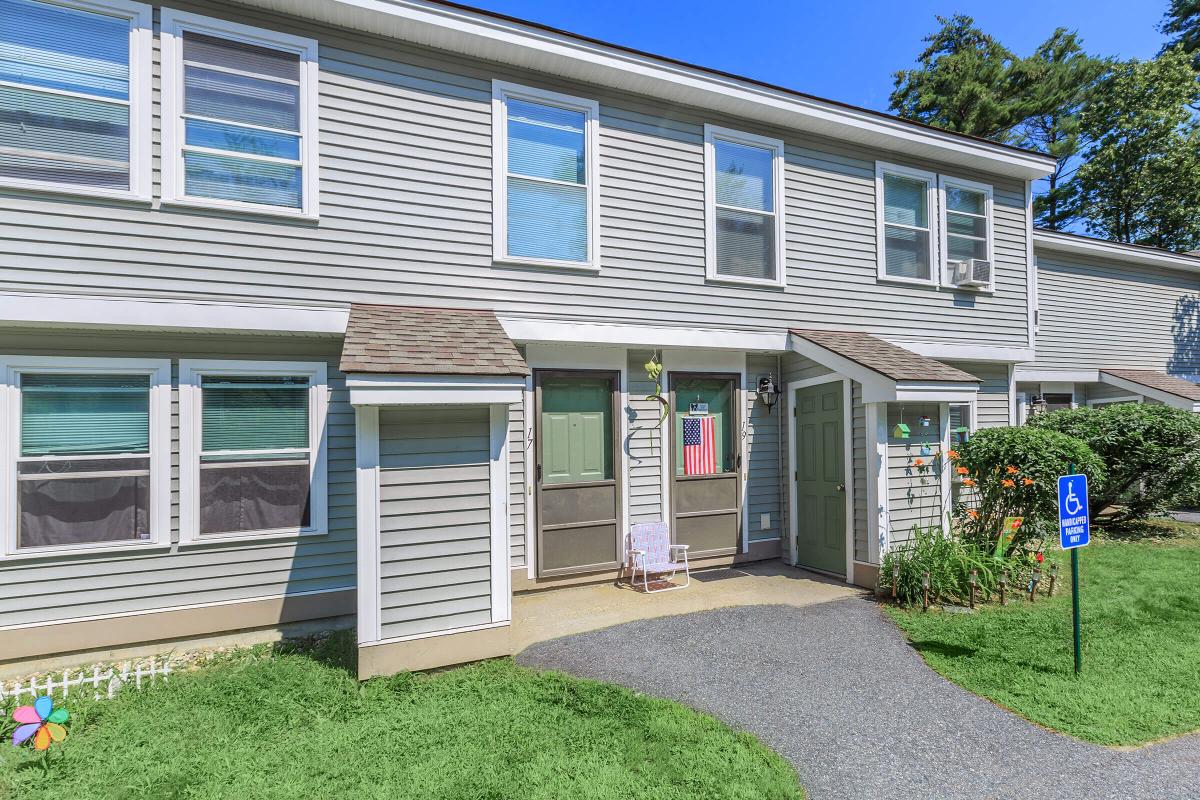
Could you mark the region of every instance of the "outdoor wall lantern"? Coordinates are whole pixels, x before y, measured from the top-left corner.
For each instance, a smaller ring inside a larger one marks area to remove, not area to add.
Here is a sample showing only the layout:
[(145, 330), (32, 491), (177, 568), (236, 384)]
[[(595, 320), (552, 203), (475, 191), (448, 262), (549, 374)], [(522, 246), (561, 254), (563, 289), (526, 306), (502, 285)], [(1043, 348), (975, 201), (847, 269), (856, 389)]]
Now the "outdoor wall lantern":
[(778, 400), (781, 390), (773, 383), (773, 376), (770, 375), (759, 378), (757, 390), (758, 397), (770, 412)]

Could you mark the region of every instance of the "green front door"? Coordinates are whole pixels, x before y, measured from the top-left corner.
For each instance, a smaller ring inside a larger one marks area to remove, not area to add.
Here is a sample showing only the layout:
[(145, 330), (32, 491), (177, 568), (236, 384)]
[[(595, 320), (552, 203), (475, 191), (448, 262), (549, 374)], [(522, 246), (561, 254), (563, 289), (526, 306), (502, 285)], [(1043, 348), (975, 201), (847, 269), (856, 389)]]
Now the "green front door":
[(620, 497), (615, 467), (616, 442), (617, 374), (608, 372), (538, 371), (535, 376), (536, 401), (538, 572), (542, 577), (615, 568), (620, 561), (620, 529), (617, 521)]
[(796, 460), (797, 534), (796, 549), (798, 565), (839, 575), (846, 574), (846, 506), (843, 385), (841, 381), (795, 390)]

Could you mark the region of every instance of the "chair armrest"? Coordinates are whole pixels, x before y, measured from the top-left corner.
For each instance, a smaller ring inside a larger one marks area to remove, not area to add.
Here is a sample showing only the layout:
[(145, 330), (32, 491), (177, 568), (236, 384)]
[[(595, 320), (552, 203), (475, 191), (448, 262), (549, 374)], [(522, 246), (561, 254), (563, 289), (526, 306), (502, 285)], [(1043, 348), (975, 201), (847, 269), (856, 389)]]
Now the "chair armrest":
[(632, 555), (639, 555), (643, 556), (646, 555), (646, 551), (641, 549), (631, 548), (628, 552)]
[(671, 550), (680, 549), (685, 550), (689, 549), (690, 545), (684, 544), (673, 544), (669, 546)]

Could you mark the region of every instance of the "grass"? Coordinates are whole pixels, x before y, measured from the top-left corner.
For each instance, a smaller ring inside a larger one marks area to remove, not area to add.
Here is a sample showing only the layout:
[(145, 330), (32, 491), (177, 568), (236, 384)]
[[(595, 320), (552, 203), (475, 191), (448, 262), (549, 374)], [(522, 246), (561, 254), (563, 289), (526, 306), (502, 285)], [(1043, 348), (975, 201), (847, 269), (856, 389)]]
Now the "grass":
[(339, 663), (353, 645), (341, 636), (318, 653), (274, 653), (258, 650), (194, 673), (174, 676), (169, 684), (99, 702), (69, 700), (73, 721), (68, 739), (43, 770), (42, 759), (23, 748), (0, 747), (0, 797), (13, 799), (54, 797), (105, 800), (120, 798), (431, 798), (497, 800), (504, 798), (803, 798), (794, 769), (750, 735), (733, 731), (712, 718), (668, 701), (649, 698), (615, 686), (520, 668), (505, 659), (427, 676), (406, 674), (359, 683)]
[(1200, 729), (1200, 692), (1195, 691), (1200, 659), (1200, 528), (1170, 521), (1156, 521), (1092, 541), (1080, 554), (1083, 675), (1073, 675), (1069, 555), (1058, 551), (1047, 555), (1060, 563), (1060, 589), (1050, 600), (1041, 595), (1033, 605), (1022, 597), (1006, 607), (990, 604), (974, 614), (923, 613), (920, 609), (888, 608), (891, 616), (934, 670), (965, 688), (1014, 711), (1036, 723), (1085, 740), (1106, 745), (1135, 745)]

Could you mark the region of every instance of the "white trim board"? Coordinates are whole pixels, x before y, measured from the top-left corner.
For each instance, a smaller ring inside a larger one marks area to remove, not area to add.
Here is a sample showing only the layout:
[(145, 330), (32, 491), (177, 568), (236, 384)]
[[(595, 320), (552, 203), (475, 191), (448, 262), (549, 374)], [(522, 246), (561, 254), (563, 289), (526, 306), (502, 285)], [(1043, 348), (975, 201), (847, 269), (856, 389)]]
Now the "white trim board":
[(350, 404), (354, 406), (376, 405), (474, 405), (513, 404), (522, 402), (525, 385), (524, 376), (496, 376), (452, 375), (440, 376), (354, 373), (347, 376), (346, 383), (349, 393)]
[(881, 337), (887, 341), (917, 354), (945, 361), (998, 363), (1031, 362), (1036, 356), (1034, 347), (1013, 347), (933, 341), (916, 341), (885, 337)]
[(1153, 248), (1106, 241), (1082, 236), (1035, 229), (1033, 233), (1033, 244), (1036, 252), (1056, 252), (1076, 255), (1107, 258), (1129, 265), (1166, 268), (1200, 273), (1200, 257), (1161, 250)]
[(245, 0), (248, 5), (378, 34), (472, 57), (529, 69), (569, 82), (576, 81), (635, 92), (675, 104), (707, 109), (712, 112), (814, 133), (869, 147), (1020, 178), (1040, 178), (1050, 173), (1054, 161), (1046, 156), (922, 126), (908, 121), (743, 78), (582, 37), (506, 17), (424, 0)]
[(1014, 382), (1027, 383), (1058, 382), (1065, 383), (1096, 383), (1100, 381), (1098, 369), (1077, 368), (1041, 367), (1018, 365), (1013, 369), (1013, 378)]
[(546, 344), (554, 343), (599, 346), (606, 345), (633, 348), (691, 348), (756, 352), (785, 352), (788, 348), (789, 331), (785, 330), (761, 330), (713, 329), (627, 324), (615, 324), (565, 320), (538, 319), (499, 315), (499, 320), (507, 335), (516, 342)]
[(1200, 412), (1200, 402), (1196, 401), (1136, 382), (1115, 376), (1101, 371), (1099, 382), (1155, 400), (1172, 407), (1194, 412)]

